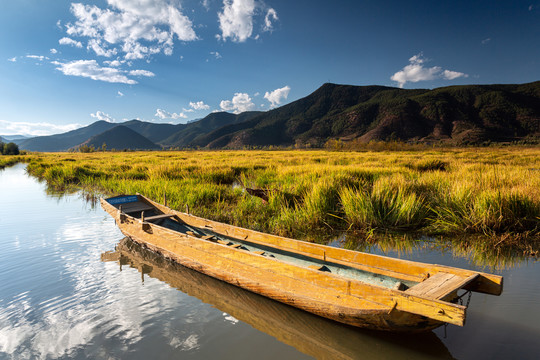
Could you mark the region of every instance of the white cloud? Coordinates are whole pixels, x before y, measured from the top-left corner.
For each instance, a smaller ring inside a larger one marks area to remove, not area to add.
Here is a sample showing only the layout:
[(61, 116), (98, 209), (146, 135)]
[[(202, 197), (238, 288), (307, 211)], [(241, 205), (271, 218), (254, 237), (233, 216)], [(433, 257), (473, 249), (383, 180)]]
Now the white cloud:
[(219, 52), (215, 51), (216, 52), (210, 52), (210, 54), (214, 56), (217, 60), (218, 59), (222, 58), (222, 56)]
[(273, 29), (273, 21), (277, 21), (278, 19), (278, 17), (276, 11), (272, 8), (270, 8), (267, 12), (265, 18), (265, 24), (263, 30), (266, 31), (272, 31)]
[(438, 79), (452, 80), (461, 77), (468, 77), (467, 74), (450, 70), (444, 70), (438, 66), (428, 68), (423, 65), (426, 61), (421, 52), (420, 54), (415, 55), (409, 59), (409, 64), (402, 69), (391, 76), (391, 80), (398, 82), (399, 87), (401, 88), (408, 82), (413, 82), (426, 81)]
[(264, 98), (268, 100), (271, 104), (271, 108), (275, 107), (280, 104), (281, 104), (281, 101), (287, 99), (288, 95), (290, 91), (291, 90), (289, 86), (285, 86), (285, 87), (273, 90), (272, 92), (267, 92), (265, 93)]
[(40, 55), (26, 55), (26, 58), (34, 59), (40, 61), (44, 61), (42, 60), (50, 59), (48, 57)]
[(59, 70), (66, 75), (84, 77), (106, 82), (115, 83), (135, 84), (138, 82), (126, 76), (124, 71), (117, 68), (107, 67), (102, 67), (94, 60), (76, 60), (68, 63), (62, 63), (55, 61), (51, 63), (58, 65), (57, 70)]
[(255, 11), (255, 0), (223, 0), (223, 12), (218, 14), (220, 26), (222, 33), (221, 38), (225, 41), (228, 37), (234, 42), (244, 42), (252, 35), (253, 29), (253, 18)]
[(90, 114), (91, 117), (96, 118), (99, 120), (106, 121), (112, 123), (116, 122), (114, 121), (116, 120), (109, 115), (101, 111), (98, 111), (95, 113)]
[(17, 61), (17, 57), (11, 57), (13, 58), (9, 58), (8, 61), (12, 62), (16, 62)]
[(152, 72), (147, 70), (131, 70), (130, 72), (129, 70), (129, 75), (136, 76), (154, 77), (156, 75)]
[(491, 40), (491, 38), (487, 38), (481, 41), (481, 43), (485, 45), (486, 44), (490, 42)]
[(202, 101), (197, 101), (199, 102), (191, 102), (189, 103), (190, 107), (196, 110), (207, 110), (211, 107), (210, 106), (206, 104)]
[(59, 44), (62, 45), (67, 45), (74, 46), (78, 48), (82, 48), (83, 44), (79, 41), (77, 41), (67, 37), (64, 37), (59, 40)]
[(225, 111), (231, 111), (236, 114), (247, 111), (253, 110), (256, 107), (252, 100), (247, 93), (235, 93), (234, 97), (230, 100), (222, 100), (220, 103), (220, 108)]
[(172, 119), (187, 118), (187, 116), (183, 113), (171, 113), (161, 109), (157, 109), (156, 112), (156, 114), (154, 116), (158, 117), (163, 120), (164, 119)]
[[(167, 55), (172, 55), (174, 37), (182, 41), (192, 41), (197, 39), (191, 20), (182, 13), (179, 0), (107, 0), (108, 8), (103, 9), (95, 5), (84, 5), (80, 3), (71, 3), (71, 11), (77, 20), (73, 23), (68, 23), (66, 26), (68, 35), (89, 38), (89, 48), (95, 51), (97, 55), (104, 56), (100, 50), (107, 49), (111, 51), (124, 52), (125, 59), (143, 59), (162, 51)], [(149, 44), (142, 46), (141, 41)]]
[(61, 125), (44, 122), (39, 122), (35, 123), (29, 122), (12, 122), (4, 120), (0, 120), (0, 133), (4, 135), (13, 135), (36, 136), (43, 136), (55, 134), (62, 133), (80, 128), (83, 125), (77, 124), (71, 124)]
[(117, 92), (118, 97), (123, 97), (124, 95), (125, 94), (120, 91)]
[(51, 54), (57, 54), (58, 52), (55, 48), (51, 48), (50, 51)]

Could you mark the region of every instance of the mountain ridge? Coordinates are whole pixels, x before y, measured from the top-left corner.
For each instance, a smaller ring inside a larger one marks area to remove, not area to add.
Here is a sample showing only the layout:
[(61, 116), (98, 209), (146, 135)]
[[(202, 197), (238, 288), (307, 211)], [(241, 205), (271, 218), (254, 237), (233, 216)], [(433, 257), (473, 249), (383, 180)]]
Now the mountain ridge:
[(96, 122), (88, 126), (62, 134), (28, 139), (21, 142), (21, 149), (37, 151), (64, 151), (79, 145), (90, 139), (119, 125), (125, 126), (154, 144), (158, 144), (164, 148), (233, 148), (271, 146), (282, 146), (321, 147), (330, 139), (355, 140), (362, 142), (398, 140), (403, 141), (456, 144), (479, 143), (485, 141), (501, 142), (540, 137), (540, 81), (523, 84), (464, 85), (429, 89), (403, 89), (378, 85), (360, 86), (326, 83), (307, 96), (277, 108), (264, 112), (257, 111), (234, 114), (223, 112), (211, 113), (199, 120), (185, 124), (159, 124), (135, 120), (119, 123)]

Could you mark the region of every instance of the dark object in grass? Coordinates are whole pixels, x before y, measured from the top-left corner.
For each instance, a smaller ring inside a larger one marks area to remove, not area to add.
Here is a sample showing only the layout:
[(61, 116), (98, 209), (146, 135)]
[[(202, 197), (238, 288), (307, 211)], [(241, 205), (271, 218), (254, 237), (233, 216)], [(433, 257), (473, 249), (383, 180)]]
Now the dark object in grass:
[(444, 161), (438, 160), (428, 160), (415, 164), (411, 164), (405, 165), (409, 168), (420, 172), (435, 171), (447, 171), (449, 167), (449, 163)]
[(260, 198), (267, 202), (268, 202), (269, 198), (269, 190), (267, 189), (257, 189), (247, 188), (246, 186), (245, 190), (246, 188), (247, 193), (253, 196), (259, 197)]

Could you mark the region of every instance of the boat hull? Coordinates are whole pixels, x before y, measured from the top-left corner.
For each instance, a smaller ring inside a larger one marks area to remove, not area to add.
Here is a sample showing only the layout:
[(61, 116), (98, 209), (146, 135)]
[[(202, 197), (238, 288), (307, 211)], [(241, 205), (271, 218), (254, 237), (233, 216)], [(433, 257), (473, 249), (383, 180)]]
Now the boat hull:
[(278, 263), (274, 260), (251, 254), (243, 254), (240, 259), (221, 252), (228, 250), (230, 252), (235, 250), (225, 248), (221, 245), (190, 237), (153, 224), (142, 223), (138, 220), (127, 218), (122, 220), (117, 216), (117, 223), (122, 233), (138, 243), (184, 266), (231, 284), (323, 317), (357, 327), (388, 331), (402, 331), (411, 332), (431, 330), (443, 324), (443, 322), (407, 312), (398, 310), (354, 294), (325, 287), (325, 283), (318, 283), (313, 279), (294, 276), (295, 266)]

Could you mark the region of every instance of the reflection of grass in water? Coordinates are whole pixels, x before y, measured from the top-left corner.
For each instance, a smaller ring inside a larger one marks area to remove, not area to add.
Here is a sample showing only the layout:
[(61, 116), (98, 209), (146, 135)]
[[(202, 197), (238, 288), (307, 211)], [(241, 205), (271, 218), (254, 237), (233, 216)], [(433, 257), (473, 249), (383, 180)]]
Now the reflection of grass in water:
[(414, 235), (400, 234), (380, 234), (350, 233), (341, 235), (335, 242), (346, 249), (367, 252), (373, 252), (377, 251), (386, 254), (394, 252), (401, 256), (411, 255), (416, 252), (425, 251), (436, 251), (467, 259), (476, 266), (496, 270), (500, 270), (515, 267), (532, 257), (537, 259), (540, 254), (540, 241), (531, 241), (522, 235), (502, 235), (490, 237), (469, 235), (461, 237), (433, 238), (420, 238)]
[(538, 259), (540, 248), (540, 241), (531, 241), (519, 235), (506, 235), (494, 236), (487, 238), (483, 237), (474, 237), (456, 238), (451, 241), (454, 255), (466, 258), (470, 260), (476, 265), (498, 270), (510, 268), (518, 266), (531, 257)]
[[(257, 151), (209, 151), (33, 154), (23, 158), (30, 162), (28, 169), (31, 174), (47, 180), (48, 184), (65, 188), (80, 188), (110, 194), (140, 193), (161, 202), (165, 194), (171, 207), (183, 210), (187, 204), (194, 214), (240, 226), (281, 235), (324, 242), (346, 230), (377, 234), (393, 231), (411, 231), (428, 236), (475, 234), (484, 235), (487, 248), (491, 237), (514, 233), (524, 238), (520, 242), (532, 242), (540, 236), (540, 170), (540, 148), (453, 149), (400, 152)], [(267, 190), (268, 202), (251, 196), (233, 183)]]

